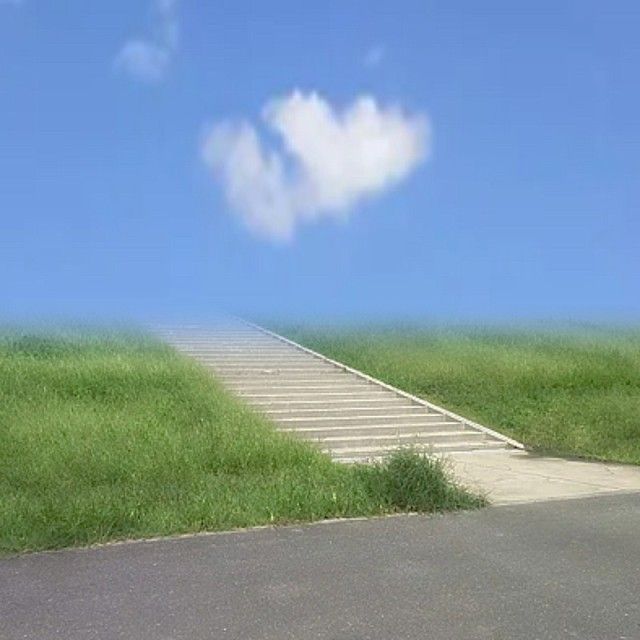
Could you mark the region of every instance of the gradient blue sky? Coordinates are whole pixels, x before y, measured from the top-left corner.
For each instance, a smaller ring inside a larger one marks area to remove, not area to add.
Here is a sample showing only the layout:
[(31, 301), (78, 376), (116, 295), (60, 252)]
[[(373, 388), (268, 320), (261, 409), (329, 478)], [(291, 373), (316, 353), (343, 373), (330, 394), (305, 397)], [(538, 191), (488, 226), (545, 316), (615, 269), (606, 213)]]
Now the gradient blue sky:
[[(175, 13), (179, 36), (162, 77), (151, 83), (130, 76), (113, 61), (130, 37), (153, 37), (152, 0), (25, 0), (0, 2), (0, 301), (5, 315), (49, 314), (159, 317), (205, 315), (222, 308), (252, 315), (415, 317), (468, 320), (525, 318), (638, 319), (640, 309), (640, 3), (619, 1), (353, 2), (179, 1)], [(345, 224), (327, 220), (301, 227), (291, 243), (279, 244), (251, 235), (231, 211), (200, 155), (201, 134), (208, 124), (229, 117), (257, 118), (266, 101), (297, 89), (319, 92), (334, 105), (346, 105), (362, 93), (428, 115), (433, 129), (433, 155), (396, 188), (360, 205)]]

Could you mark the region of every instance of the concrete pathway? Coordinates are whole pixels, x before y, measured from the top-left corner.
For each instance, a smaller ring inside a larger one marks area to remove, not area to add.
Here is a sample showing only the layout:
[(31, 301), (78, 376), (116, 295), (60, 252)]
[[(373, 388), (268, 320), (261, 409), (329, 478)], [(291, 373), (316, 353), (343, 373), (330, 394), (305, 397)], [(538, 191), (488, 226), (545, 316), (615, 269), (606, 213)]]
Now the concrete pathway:
[(567, 460), (533, 455), (525, 451), (518, 442), (433, 404), (401, 391), (272, 333), (248, 324), (238, 323), (209, 327), (191, 326), (163, 327), (159, 335), (182, 353), (195, 358), (214, 373), (229, 389), (273, 421), (277, 429), (313, 441), (339, 461), (350, 462), (379, 459), (395, 448), (409, 444), (446, 458), (455, 476), (464, 484), (484, 494), (495, 504), (584, 497), (617, 492), (640, 491), (640, 467)]
[(476, 452), (472, 455), (452, 453), (447, 456), (454, 474), (464, 485), (486, 494), (493, 505), (588, 497), (614, 493), (640, 492), (640, 466), (591, 462), (536, 455), (525, 451), (512, 450), (501, 452)]
[(5, 640), (450, 640), (607, 640), (640, 638), (640, 535), (640, 495), (496, 507), (479, 511), (430, 517), (397, 517), (364, 521), (352, 521), (115, 545), (99, 548), (30, 555), (0, 560), (0, 639)]

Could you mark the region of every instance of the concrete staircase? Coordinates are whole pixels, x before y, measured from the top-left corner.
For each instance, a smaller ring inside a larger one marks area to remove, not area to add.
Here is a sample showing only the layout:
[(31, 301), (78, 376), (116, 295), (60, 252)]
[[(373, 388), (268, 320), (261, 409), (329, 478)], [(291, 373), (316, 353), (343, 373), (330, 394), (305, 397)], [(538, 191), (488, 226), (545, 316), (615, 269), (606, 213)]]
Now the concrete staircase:
[(346, 462), (364, 461), (380, 458), (393, 449), (407, 445), (435, 453), (509, 449), (522, 447), (519, 443), (439, 407), (412, 396), (265, 330), (249, 324), (239, 322), (205, 328), (198, 326), (164, 327), (158, 331), (159, 335), (180, 352), (196, 359), (215, 374), (226, 387), (273, 421), (277, 429), (315, 442), (336, 460)]

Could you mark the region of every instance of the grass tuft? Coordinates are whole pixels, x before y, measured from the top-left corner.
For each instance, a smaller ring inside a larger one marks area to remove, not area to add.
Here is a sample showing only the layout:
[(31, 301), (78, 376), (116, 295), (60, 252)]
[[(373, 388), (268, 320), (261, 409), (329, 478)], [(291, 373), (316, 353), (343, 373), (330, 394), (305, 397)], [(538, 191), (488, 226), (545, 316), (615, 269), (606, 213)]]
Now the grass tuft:
[(453, 484), (442, 460), (409, 448), (404, 448), (395, 452), (387, 459), (375, 467), (372, 476), (376, 487), (374, 493), (383, 497), (388, 508), (398, 511), (427, 512), (484, 506), (485, 502), (483, 498), (468, 493)]

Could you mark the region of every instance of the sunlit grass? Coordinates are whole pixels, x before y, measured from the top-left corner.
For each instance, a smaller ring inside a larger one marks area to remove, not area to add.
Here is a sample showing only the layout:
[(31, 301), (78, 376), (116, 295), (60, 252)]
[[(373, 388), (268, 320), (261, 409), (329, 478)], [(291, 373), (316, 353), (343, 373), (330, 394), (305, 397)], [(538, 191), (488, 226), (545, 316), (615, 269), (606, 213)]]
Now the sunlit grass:
[[(338, 465), (310, 445), (278, 433), (265, 420), (229, 396), (206, 371), (161, 344), (142, 336), (57, 334), (50, 336), (13, 333), (0, 338), (0, 552), (45, 549), (122, 539), (338, 517), (380, 514), (409, 509), (426, 511), (479, 506), (483, 501), (451, 485), (439, 463), (405, 452), (393, 463), (371, 467)], [(409, 482), (398, 476), (399, 472), (411, 468)]]
[(414, 327), (329, 329), (304, 327), (283, 328), (287, 335), (326, 355), (520, 440), (535, 449), (569, 455), (640, 464), (640, 331), (602, 327), (554, 330), (418, 328)]

